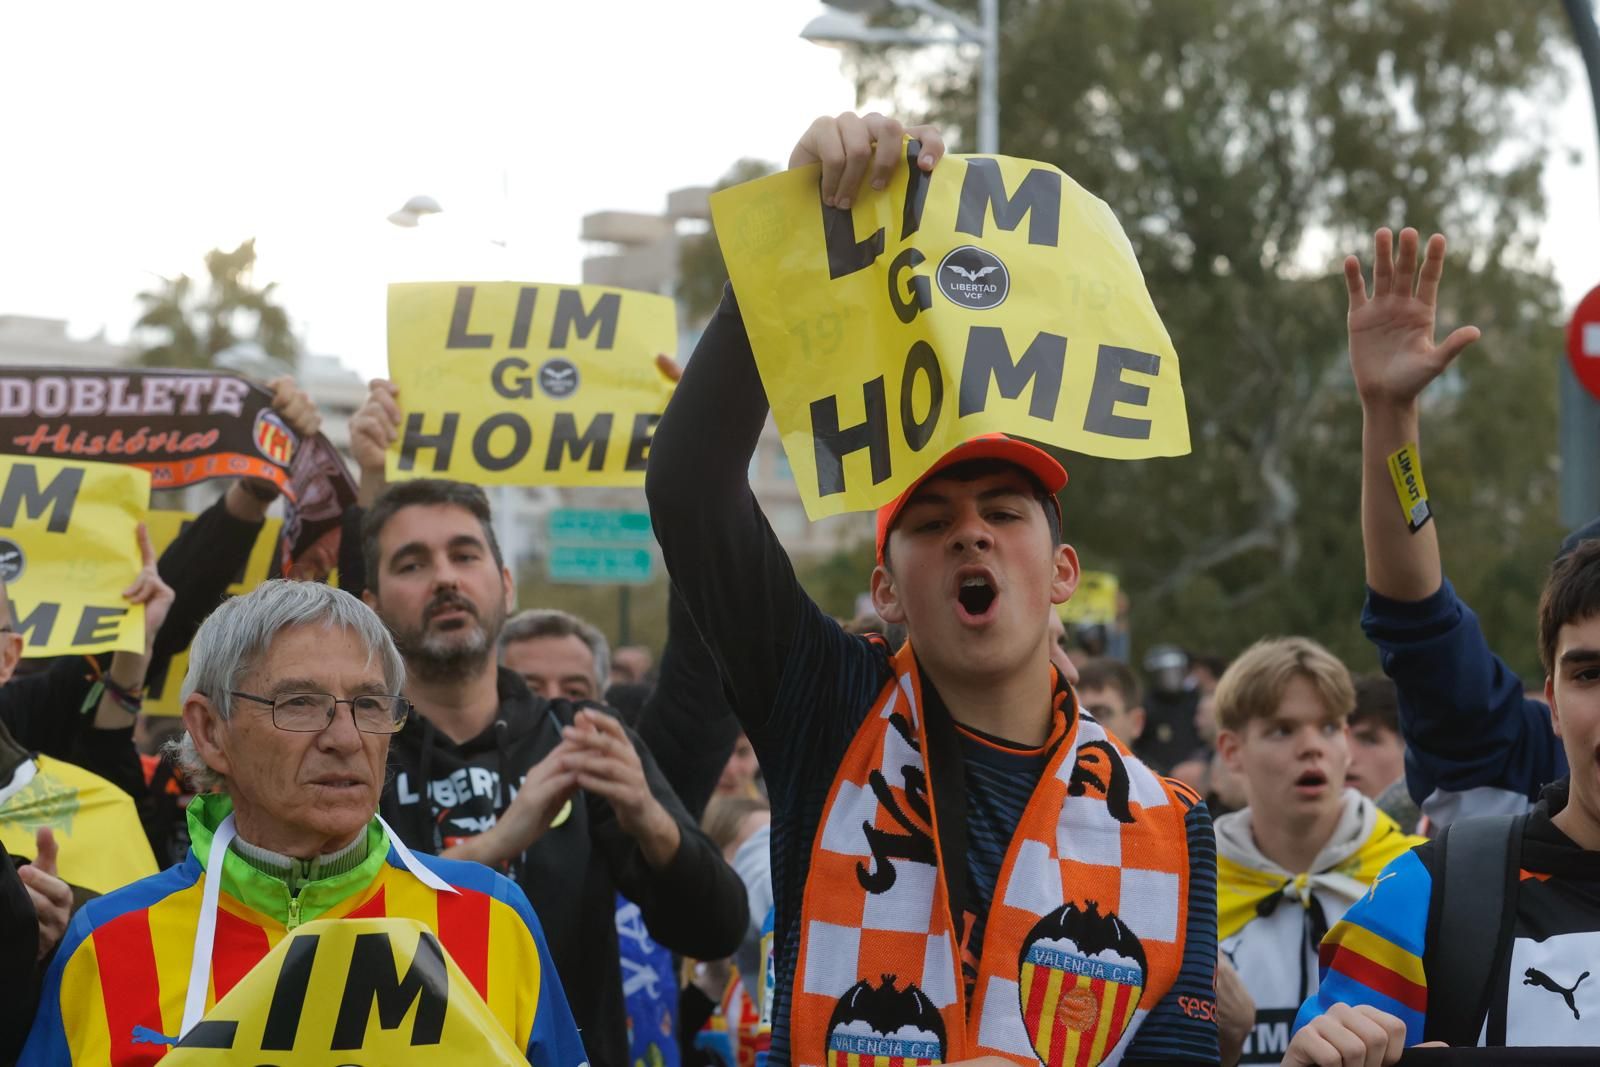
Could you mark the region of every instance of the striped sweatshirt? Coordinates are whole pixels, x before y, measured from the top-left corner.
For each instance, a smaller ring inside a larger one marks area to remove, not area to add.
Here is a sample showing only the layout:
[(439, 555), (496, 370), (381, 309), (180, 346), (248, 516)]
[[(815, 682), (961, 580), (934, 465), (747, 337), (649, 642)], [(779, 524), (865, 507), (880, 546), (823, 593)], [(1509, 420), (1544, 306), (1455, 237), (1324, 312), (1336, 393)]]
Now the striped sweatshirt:
[[(293, 927), (313, 919), (409, 917), (428, 926), (529, 1062), (544, 1067), (579, 1067), (586, 1058), (538, 922), (522, 891), (507, 879), (478, 864), (423, 857), (419, 862), (458, 892), (436, 892), (407, 870), (376, 818), (368, 827), (366, 857), (345, 872), (308, 881), (292, 896), (287, 883), (250, 865), (232, 848), (224, 861), (206, 1007), (209, 1012)], [(151, 1065), (177, 1044), (202, 905), (212, 834), (232, 807), (224, 796), (202, 796), (189, 807), (192, 848), (181, 864), (87, 903), (73, 918), (47, 975), (41, 1005), (20, 1061), (27, 1064)]]

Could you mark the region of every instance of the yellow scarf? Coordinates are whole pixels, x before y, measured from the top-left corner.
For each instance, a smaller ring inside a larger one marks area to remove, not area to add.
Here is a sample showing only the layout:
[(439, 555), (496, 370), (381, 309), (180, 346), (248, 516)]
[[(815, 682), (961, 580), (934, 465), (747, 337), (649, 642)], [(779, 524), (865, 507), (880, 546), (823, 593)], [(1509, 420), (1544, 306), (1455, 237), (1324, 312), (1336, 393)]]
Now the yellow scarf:
[(1219, 853), (1217, 886), (1219, 915), (1218, 940), (1226, 940), (1259, 916), (1258, 908), (1263, 901), (1280, 894), (1291, 897), (1303, 907), (1309, 907), (1311, 892), (1320, 884), (1355, 898), (1374, 881), (1386, 864), (1426, 839), (1404, 833), (1393, 819), (1379, 810), (1374, 828), (1352, 854), (1324, 871), (1300, 873), (1290, 877), (1248, 866)]

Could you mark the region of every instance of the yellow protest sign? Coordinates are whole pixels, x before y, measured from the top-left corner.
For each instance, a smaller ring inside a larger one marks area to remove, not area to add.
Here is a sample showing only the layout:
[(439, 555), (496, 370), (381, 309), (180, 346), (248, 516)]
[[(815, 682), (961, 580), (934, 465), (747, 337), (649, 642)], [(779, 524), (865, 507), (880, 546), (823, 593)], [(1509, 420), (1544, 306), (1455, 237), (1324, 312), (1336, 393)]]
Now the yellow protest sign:
[(438, 1065), (525, 1063), (527, 1058), (426, 925), (412, 919), (320, 919), (295, 928), (234, 986), (164, 1059), (167, 1064), (246, 1065), (291, 1062), (301, 1067), (336, 1067), (358, 1063)]
[(112, 783), (84, 769), (42, 755), (19, 766), (10, 784), (0, 792), (0, 843), (7, 852), (31, 860), (36, 854), (36, 831), (46, 827), (52, 829), (58, 849), (57, 870), (65, 882), (104, 894), (159, 870), (131, 797)]
[[(268, 518), (259, 532), (244, 571), (225, 591), (230, 596), (246, 594), (268, 578), (274, 551), (281, 535), (282, 519)], [(187, 648), (171, 657), (165, 677), (159, 686), (153, 684), (147, 693), (143, 707), (144, 714), (156, 716), (176, 716), (181, 714), (182, 706), (179, 698), (182, 682), (187, 672)], [(180, 511), (157, 510), (149, 513), (146, 523), (158, 559), (196, 515)]]
[(873, 508), (891, 500), (948, 449), (974, 435), (999, 430), (1084, 453), (1122, 459), (1186, 454), (1189, 442), (1177, 356), (1152, 303), (1130, 244), (1109, 207), (1052, 166), (1006, 157), (952, 156), (929, 173), (902, 164), (885, 190), (864, 193), (848, 212), (821, 204), (816, 167), (785, 172), (712, 194), (714, 223), (776, 422), (807, 511), (811, 518)]
[(1078, 586), (1070, 600), (1057, 606), (1057, 613), (1065, 624), (1096, 624), (1109, 625), (1115, 622), (1118, 616), (1119, 581), (1116, 575), (1106, 572), (1085, 571), (1080, 574)]
[(43, 657), (122, 650), (144, 650), (144, 607), (130, 605), (120, 594), (133, 582), (141, 566), (135, 530), (148, 508), (151, 475), (143, 469), (121, 465), (0, 456), (0, 578), (4, 578), (18, 629), (25, 639), (25, 656)]
[(447, 477), (483, 485), (642, 486), (650, 441), (671, 392), (671, 382), (656, 368), (655, 357), (677, 349), (675, 307), (668, 297), (618, 288), (500, 283), (411, 283), (390, 285), (388, 310), (389, 370), (405, 415), (399, 439), (388, 456), (388, 478)]

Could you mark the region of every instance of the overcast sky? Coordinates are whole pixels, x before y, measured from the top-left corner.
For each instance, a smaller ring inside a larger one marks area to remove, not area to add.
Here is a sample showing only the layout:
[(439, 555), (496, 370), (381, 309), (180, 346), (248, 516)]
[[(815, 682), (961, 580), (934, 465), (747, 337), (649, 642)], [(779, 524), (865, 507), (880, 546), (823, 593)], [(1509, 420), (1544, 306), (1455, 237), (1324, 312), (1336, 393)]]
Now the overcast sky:
[[(779, 161), (813, 116), (855, 106), (836, 53), (799, 40), (798, 30), (823, 8), (814, 0), (583, 0), (579, 2), (301, 3), (9, 3), (0, 19), (0, 312), (67, 318), (78, 336), (104, 328), (113, 339), (125, 339), (136, 309), (131, 295), (163, 275), (200, 272), (203, 251), (257, 236), (260, 280), (274, 280), (311, 350), (337, 355), (367, 376), (383, 373), (385, 285), (393, 280), (493, 277), (552, 282), (577, 281), (584, 249), (577, 236), (580, 216), (603, 209), (660, 210), (669, 189), (712, 182), (742, 155)], [(1547, 170), (1553, 210), (1542, 251), (1555, 264), (1568, 307), (1600, 279), (1600, 189), (1593, 118), (1580, 72), (1556, 121), (1559, 141), (1580, 153), (1576, 164), (1559, 151)], [(417, 192), (435, 196), (447, 210), (413, 231), (395, 228), (384, 217)]]

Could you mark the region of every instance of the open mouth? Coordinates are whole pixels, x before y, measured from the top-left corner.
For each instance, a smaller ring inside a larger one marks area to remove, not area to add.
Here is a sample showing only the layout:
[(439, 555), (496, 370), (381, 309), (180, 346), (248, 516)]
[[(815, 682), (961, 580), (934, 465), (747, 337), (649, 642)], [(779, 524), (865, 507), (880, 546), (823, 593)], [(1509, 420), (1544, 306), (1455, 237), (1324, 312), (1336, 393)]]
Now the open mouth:
[(964, 615), (973, 618), (980, 618), (986, 615), (993, 606), (997, 597), (997, 592), (991, 580), (985, 576), (974, 574), (963, 578), (958, 589), (957, 599)]
[(1295, 786), (1300, 789), (1314, 790), (1320, 789), (1328, 784), (1328, 779), (1325, 773), (1317, 770), (1308, 770), (1300, 775), (1295, 781)]

